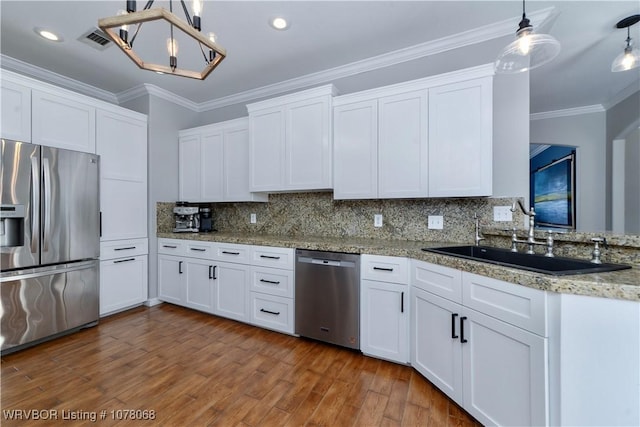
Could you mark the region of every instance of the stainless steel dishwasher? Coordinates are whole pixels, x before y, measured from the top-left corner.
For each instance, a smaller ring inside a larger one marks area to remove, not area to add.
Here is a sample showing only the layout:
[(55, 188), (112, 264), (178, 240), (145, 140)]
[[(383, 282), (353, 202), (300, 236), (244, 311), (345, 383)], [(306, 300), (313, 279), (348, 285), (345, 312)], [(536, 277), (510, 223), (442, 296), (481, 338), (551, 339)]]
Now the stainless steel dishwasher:
[(359, 350), (360, 286), (360, 255), (296, 249), (295, 289), (295, 332), (299, 335)]

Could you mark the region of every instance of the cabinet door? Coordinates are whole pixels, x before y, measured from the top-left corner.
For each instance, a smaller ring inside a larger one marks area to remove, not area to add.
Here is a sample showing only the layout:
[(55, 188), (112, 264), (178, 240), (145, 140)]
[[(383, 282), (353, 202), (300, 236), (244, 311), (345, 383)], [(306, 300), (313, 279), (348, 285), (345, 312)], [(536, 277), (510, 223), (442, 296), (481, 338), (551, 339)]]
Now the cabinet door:
[(250, 191), (256, 192), (265, 191), (279, 191), (284, 189), (285, 163), (284, 157), (285, 131), (285, 114), (283, 108), (273, 108), (254, 112), (249, 115), (250, 137), (249, 153), (250, 165), (249, 175), (250, 179)]
[(200, 160), (200, 185), (201, 193), (196, 200), (201, 201), (223, 201), (223, 135), (221, 130), (213, 132), (205, 133), (201, 136)]
[(185, 259), (187, 279), (186, 284), (185, 306), (198, 310), (210, 313), (213, 313), (213, 303), (215, 282), (214, 279), (214, 261), (193, 259)]
[(547, 339), (541, 337), (486, 315), (465, 308), (464, 338), (469, 341), (462, 344), (464, 373), (464, 408), (484, 425), (523, 426), (537, 426), (548, 425), (547, 386), (548, 371), (547, 360)]
[(223, 186), (223, 195), (224, 201), (265, 201), (269, 198), (267, 195), (251, 193), (249, 189), (249, 133), (246, 125), (241, 127), (235, 127), (224, 131), (224, 150), (223, 167), (224, 173)]
[(184, 260), (178, 257), (162, 255), (158, 255), (158, 297), (160, 300), (180, 305), (184, 305), (185, 297), (184, 283), (185, 279), (186, 267)]
[(427, 106), (426, 91), (422, 90), (383, 98), (379, 99), (378, 182), (378, 196), (384, 198), (426, 197), (428, 192)]
[(179, 143), (179, 199), (185, 201), (199, 201), (201, 193), (201, 173), (200, 169), (201, 165), (200, 135), (180, 136)]
[(285, 188), (291, 190), (304, 190), (332, 188), (331, 149), (330, 120), (330, 96), (325, 96), (294, 103), (286, 107), (286, 126), (285, 151), (286, 171)]
[(493, 106), (492, 79), (488, 77), (429, 89), (429, 196), (434, 197), (467, 196), (486, 196), (492, 194), (492, 170)]
[[(98, 110), (96, 126), (96, 149), (100, 159), (101, 189), (100, 193), (102, 218), (102, 241), (139, 238), (145, 238), (147, 234), (147, 121), (108, 111)], [(127, 210), (121, 207), (127, 205)]]
[(462, 311), (462, 306), (419, 289), (413, 287), (412, 292), (411, 321), (412, 344), (411, 365), (457, 403), (463, 405), (463, 396), (462, 349), (460, 341), (460, 319)]
[(31, 89), (27, 87), (1, 79), (1, 94), (0, 98), (1, 106), (1, 117), (0, 121), (2, 134), (0, 136), (4, 138), (11, 139), (23, 142), (31, 142)]
[(409, 312), (408, 286), (367, 280), (361, 280), (361, 349), (363, 353), (401, 363), (407, 363), (409, 359), (408, 333), (409, 323), (408, 310)]
[(100, 315), (102, 316), (112, 312), (135, 306), (143, 303), (147, 297), (147, 255), (103, 261), (100, 264)]
[(334, 199), (366, 199), (378, 197), (378, 149), (377, 100), (371, 100), (334, 107)]
[(96, 113), (94, 107), (64, 93), (55, 94), (32, 90), (32, 143), (53, 147), (92, 153), (96, 153)]
[(245, 322), (249, 320), (248, 310), (249, 300), (250, 266), (246, 265), (227, 263), (216, 263), (215, 280), (216, 281), (214, 303), (214, 313), (221, 316)]

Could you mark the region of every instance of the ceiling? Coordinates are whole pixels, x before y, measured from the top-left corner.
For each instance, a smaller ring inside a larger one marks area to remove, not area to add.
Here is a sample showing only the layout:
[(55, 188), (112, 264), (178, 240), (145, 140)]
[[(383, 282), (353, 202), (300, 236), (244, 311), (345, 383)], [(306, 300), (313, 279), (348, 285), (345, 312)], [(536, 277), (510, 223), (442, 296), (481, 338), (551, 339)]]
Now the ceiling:
[[(172, 93), (201, 111), (332, 82), (344, 93), (495, 61), (499, 49), (513, 40), (523, 4), (518, 1), (218, 1), (205, 0), (202, 16), (202, 32), (214, 31), (228, 55), (205, 81), (158, 74), (138, 69), (115, 45), (101, 51), (77, 40), (81, 35), (97, 27), (98, 19), (113, 15), (125, 6), (125, 1), (14, 1), (0, 0), (2, 67), (45, 78), (41, 68), (56, 73), (57, 83), (76, 80), (106, 92), (117, 100), (142, 88), (154, 88)], [(615, 28), (616, 21), (640, 12), (638, 0), (614, 1), (530, 1), (526, 3), (527, 15), (537, 31), (551, 33), (562, 45), (561, 53), (553, 62), (531, 71), (531, 112), (535, 113), (602, 104), (606, 107), (626, 93), (640, 89), (640, 74), (637, 69), (620, 73), (610, 73), (611, 62), (624, 48), (626, 31)], [(163, 49), (167, 30), (155, 24), (145, 24), (134, 46), (144, 58), (146, 53), (155, 61), (168, 61), (153, 49)], [(62, 35), (63, 42), (48, 42), (35, 34), (34, 27), (48, 28)], [(276, 15), (286, 16), (291, 25), (287, 31), (276, 31), (268, 25), (268, 19)], [(189, 50), (187, 41), (181, 42), (180, 65), (202, 59)], [(173, 1), (174, 13), (183, 18), (180, 1)], [(640, 43), (639, 24), (632, 27), (632, 37)], [(169, 1), (156, 1), (153, 6), (169, 8)], [(138, 10), (142, 9), (145, 1), (138, 1)]]

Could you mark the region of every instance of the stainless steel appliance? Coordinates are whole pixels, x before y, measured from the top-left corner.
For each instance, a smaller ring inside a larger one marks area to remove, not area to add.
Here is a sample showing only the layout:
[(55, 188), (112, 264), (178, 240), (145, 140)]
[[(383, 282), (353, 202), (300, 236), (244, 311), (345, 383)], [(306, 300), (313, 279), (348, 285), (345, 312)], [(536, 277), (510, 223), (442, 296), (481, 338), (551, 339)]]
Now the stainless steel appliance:
[(205, 207), (199, 207), (200, 221), (200, 225), (199, 232), (209, 232), (213, 231), (213, 221), (212, 217), (211, 208)]
[(200, 218), (199, 207), (195, 206), (188, 206), (187, 202), (176, 202), (176, 205), (173, 209), (175, 224), (174, 232), (198, 232), (200, 227)]
[(295, 289), (295, 332), (299, 335), (359, 350), (360, 286), (360, 256), (356, 254), (350, 254), (296, 249)]
[(100, 219), (99, 204), (99, 156), (1, 139), (0, 200), (0, 240), (1, 246), (0, 297), (1, 349), (3, 353), (14, 351), (60, 334), (96, 324), (99, 317), (99, 260)]

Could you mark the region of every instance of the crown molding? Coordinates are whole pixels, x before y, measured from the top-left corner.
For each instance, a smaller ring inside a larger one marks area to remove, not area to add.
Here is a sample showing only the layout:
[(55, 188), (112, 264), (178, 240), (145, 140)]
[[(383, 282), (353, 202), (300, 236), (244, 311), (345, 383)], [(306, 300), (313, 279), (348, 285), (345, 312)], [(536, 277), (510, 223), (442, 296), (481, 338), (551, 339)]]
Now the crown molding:
[(630, 96), (635, 93), (640, 91), (640, 84), (636, 81), (635, 81), (617, 93), (610, 99), (604, 104), (605, 109), (609, 110), (610, 109)]
[(597, 105), (592, 105), (567, 109), (544, 112), (530, 114), (530, 121), (565, 117), (574, 116), (585, 114), (598, 113), (604, 112), (607, 110), (600, 104), (595, 104)]
[(152, 84), (145, 83), (119, 93), (116, 96), (120, 104), (130, 100), (146, 95), (153, 95), (159, 98), (173, 103), (193, 111), (196, 112), (201, 112), (199, 104)]
[(0, 63), (2, 68), (28, 76), (44, 82), (53, 84), (57, 86), (114, 104), (118, 103), (117, 97), (112, 93), (81, 82), (45, 69), (36, 66), (2, 54), (0, 54)]
[[(242, 92), (199, 104), (199, 111), (206, 111), (267, 97), (316, 85), (328, 83), (338, 79), (395, 65), (448, 51), (514, 34), (518, 18), (511, 18), (501, 21), (449, 36), (397, 50), (384, 55), (380, 55), (329, 69)], [(550, 7), (528, 14), (529, 19), (537, 25), (542, 25), (557, 15), (556, 7)]]

